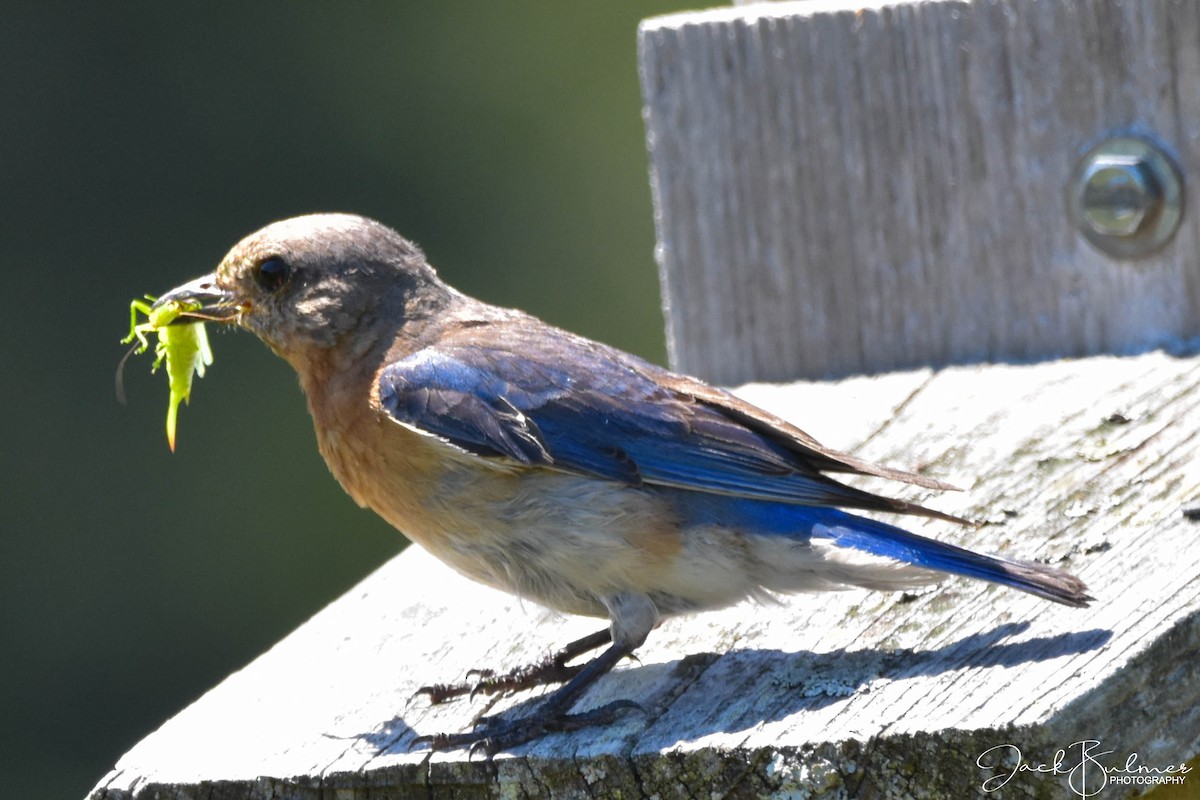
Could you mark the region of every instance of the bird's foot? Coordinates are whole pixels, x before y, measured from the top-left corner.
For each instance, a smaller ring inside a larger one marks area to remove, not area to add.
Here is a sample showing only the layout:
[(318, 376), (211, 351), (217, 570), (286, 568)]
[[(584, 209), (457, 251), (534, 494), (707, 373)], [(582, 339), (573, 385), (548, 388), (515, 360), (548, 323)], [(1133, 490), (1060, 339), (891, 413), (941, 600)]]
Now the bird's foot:
[(490, 758), (497, 753), (534, 740), (548, 733), (574, 731), (589, 727), (610, 724), (627, 711), (646, 712), (642, 706), (630, 700), (618, 700), (588, 711), (575, 714), (560, 713), (553, 708), (545, 707), (528, 716), (510, 720), (503, 720), (496, 717), (483, 717), (478, 720), (473, 731), (461, 733), (445, 733), (420, 736), (413, 740), (412, 748), (427, 745), (432, 752), (469, 748), (469, 757), (481, 752)]
[(566, 682), (579, 673), (583, 665), (568, 665), (564, 663), (573, 655), (564, 650), (547, 656), (540, 661), (519, 667), (501, 675), (492, 670), (478, 669), (468, 671), (468, 680), (460, 683), (429, 685), (417, 690), (416, 695), (427, 695), (431, 705), (438, 705), (460, 696), (466, 695), (473, 699), (477, 695), (499, 695), (549, 684)]

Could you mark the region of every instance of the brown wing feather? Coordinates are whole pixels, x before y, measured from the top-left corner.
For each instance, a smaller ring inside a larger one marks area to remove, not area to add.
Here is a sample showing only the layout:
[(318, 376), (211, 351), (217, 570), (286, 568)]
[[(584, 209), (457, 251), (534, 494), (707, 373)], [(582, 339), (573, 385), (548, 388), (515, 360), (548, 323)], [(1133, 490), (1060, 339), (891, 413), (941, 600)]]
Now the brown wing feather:
[[(728, 392), (688, 376), (671, 374), (672, 389), (698, 402), (717, 409), (759, 433), (770, 438), (795, 453), (816, 471), (870, 475), (940, 491), (962, 491), (959, 487), (925, 476), (903, 470), (877, 465), (843, 452), (827, 447), (798, 427)], [(967, 520), (914, 503), (864, 492), (881, 501), (881, 510), (924, 516), (970, 525)]]

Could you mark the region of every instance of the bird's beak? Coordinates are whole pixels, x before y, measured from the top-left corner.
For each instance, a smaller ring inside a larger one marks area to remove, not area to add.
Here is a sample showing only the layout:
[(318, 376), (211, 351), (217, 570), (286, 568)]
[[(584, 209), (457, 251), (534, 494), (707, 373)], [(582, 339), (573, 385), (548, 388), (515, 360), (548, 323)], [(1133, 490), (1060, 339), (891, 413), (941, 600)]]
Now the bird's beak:
[(198, 278), (169, 291), (158, 298), (153, 304), (152, 308), (156, 309), (170, 302), (180, 303), (188, 308), (177, 316), (170, 324), (187, 324), (199, 321), (234, 322), (243, 311), (242, 304), (236, 301), (232, 294), (218, 286), (215, 272)]

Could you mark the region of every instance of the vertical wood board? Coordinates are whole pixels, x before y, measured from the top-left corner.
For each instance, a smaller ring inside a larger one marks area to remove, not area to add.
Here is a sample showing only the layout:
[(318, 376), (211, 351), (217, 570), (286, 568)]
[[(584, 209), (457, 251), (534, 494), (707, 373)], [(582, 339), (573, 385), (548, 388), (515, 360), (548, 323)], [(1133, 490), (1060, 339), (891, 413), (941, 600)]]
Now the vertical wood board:
[[(674, 367), (723, 383), (837, 375), (926, 365), (1138, 350), (1200, 333), (1200, 269), (1193, 184), (1200, 133), (1200, 4), (1170, 0), (984, 0), (972, 3), (929, 1), (887, 4), (830, 2), (772, 3), (651, 19), (640, 28), (642, 78), (670, 353)], [(1110, 258), (1086, 242), (1067, 210), (1067, 191), (1075, 164), (1093, 143), (1118, 132), (1143, 135), (1160, 144), (1184, 172), (1184, 217), (1177, 235), (1158, 253), (1131, 262)]]

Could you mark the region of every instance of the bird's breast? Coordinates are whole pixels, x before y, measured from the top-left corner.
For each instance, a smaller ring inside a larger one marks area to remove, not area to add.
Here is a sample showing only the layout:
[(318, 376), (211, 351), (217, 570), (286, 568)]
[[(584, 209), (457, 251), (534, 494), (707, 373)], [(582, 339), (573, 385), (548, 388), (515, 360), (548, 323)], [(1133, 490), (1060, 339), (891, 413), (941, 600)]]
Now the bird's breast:
[(467, 454), (450, 444), (397, 423), (381, 411), (343, 415), (310, 400), (320, 450), (334, 476), (357, 503), (371, 509), (411, 539), (460, 572), (476, 580), (566, 612), (604, 616), (607, 612), (599, 598), (614, 592), (656, 585), (660, 572), (668, 569), (681, 548), (680, 531), (659, 497), (613, 482)]
[(601, 598), (620, 592), (636, 592), (667, 599), (662, 611), (723, 604), (747, 593), (738, 572), (722, 561), (721, 554), (731, 552), (730, 531), (693, 531), (669, 493), (551, 468), (522, 466), (506, 459), (480, 457), (394, 421), (370, 399), (372, 380), (357, 382), (333, 378), (307, 391), (320, 450), (334, 476), (357, 503), (373, 510), (401, 532), (464, 575), (564, 612), (602, 616), (608, 614)]

